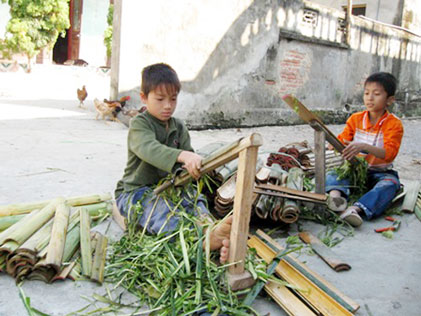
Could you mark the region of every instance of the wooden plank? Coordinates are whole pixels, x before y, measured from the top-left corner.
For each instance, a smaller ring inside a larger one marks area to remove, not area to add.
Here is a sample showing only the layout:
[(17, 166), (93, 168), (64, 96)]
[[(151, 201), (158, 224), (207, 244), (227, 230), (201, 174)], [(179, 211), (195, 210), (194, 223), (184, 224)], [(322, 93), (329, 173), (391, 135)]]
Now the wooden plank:
[(405, 195), (401, 208), (402, 211), (409, 213), (413, 213), (415, 208), (416, 202), (418, 198), (418, 193), (420, 192), (421, 186), (421, 182), (416, 180), (413, 181), (409, 180), (403, 180), (404, 184), (404, 189)]
[[(281, 260), (276, 269), (276, 273), (282, 278), (290, 284), (300, 289), (295, 292), (315, 309), (323, 315), (330, 316), (338, 316), (343, 315), (352, 316), (351, 312), (347, 310), (330, 296), (319, 288), (312, 282), (305, 277), (292, 267), (286, 260)], [(252, 236), (249, 240), (249, 247), (255, 248), (259, 256), (269, 263), (277, 253), (272, 249), (256, 236)]]
[[(286, 95), (281, 98), (299, 115), (299, 117), (303, 120), (309, 124), (312, 128), (316, 128), (322, 130), (325, 134), (326, 139), (337, 151), (341, 153), (345, 147), (339, 140), (328, 128), (322, 121), (320, 118), (305, 107), (297, 98), (292, 95)], [(356, 163), (357, 161), (354, 157), (350, 162)]]
[(269, 280), (265, 286), (265, 290), (274, 300), (288, 315), (295, 316), (314, 316), (316, 315), (308, 306), (289, 290), (286, 286), (280, 285)]
[(258, 147), (249, 147), (240, 152), (239, 159), (239, 164), (237, 173), (236, 192), (234, 200), (233, 217), (233, 221), (230, 236), (230, 240), (229, 263), (237, 262), (229, 267), (229, 272), (232, 274), (240, 274), (244, 272), (245, 259), (247, 248), (247, 240), (248, 236), (252, 202), (254, 181), (255, 177), (257, 157)]
[(314, 251), (333, 269), (337, 272), (342, 271), (346, 271), (351, 269), (351, 266), (337, 257), (335, 253), (328, 247), (319, 240), (319, 239), (308, 232), (299, 232), (299, 236), (305, 243), (309, 244)]
[[(348, 310), (354, 313), (360, 308), (359, 304), (354, 301), (343, 293), (332, 284), (319, 275), (314, 271), (309, 268), (309, 267), (292, 256), (288, 255), (283, 259), (301, 274), (309, 280), (318, 286), (321, 290), (325, 292)], [(260, 229), (256, 232), (259, 237), (263, 239), (267, 245), (271, 247), (274, 252), (282, 251), (284, 249), (278, 243)]]
[(292, 188), (285, 187), (267, 183), (269, 184), (259, 184), (254, 188), (259, 189), (270, 190), (274, 191), (281, 192), (302, 197), (308, 198), (312, 200), (317, 200), (325, 202), (328, 198), (326, 194), (321, 194), (310, 192), (292, 189)]

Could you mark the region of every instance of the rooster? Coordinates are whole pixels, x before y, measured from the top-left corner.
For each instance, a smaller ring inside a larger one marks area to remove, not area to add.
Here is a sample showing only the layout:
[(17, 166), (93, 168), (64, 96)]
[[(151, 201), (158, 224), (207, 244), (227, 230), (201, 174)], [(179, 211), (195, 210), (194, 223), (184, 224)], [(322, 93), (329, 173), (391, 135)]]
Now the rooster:
[(109, 104), (104, 102), (99, 101), (96, 97), (94, 100), (94, 105), (97, 112), (96, 118), (97, 120), (100, 115), (103, 120), (105, 120), (108, 116), (111, 120), (119, 122), (119, 120), (112, 114), (115, 112), (118, 107), (121, 111), (121, 105), (117, 102)]
[(86, 88), (84, 84), (82, 88), (82, 89), (77, 88), (77, 96), (80, 102), (79, 106), (80, 108), (84, 108), (83, 106), (83, 102), (87, 97), (88, 94)]
[[(123, 109), (126, 104), (126, 101), (130, 100), (130, 96), (126, 96), (122, 97), (118, 100), (110, 101), (106, 99), (103, 100), (103, 102), (112, 106), (116, 108), (115, 109), (112, 114), (114, 117), (115, 118), (116, 118), (119, 112)], [(116, 106), (119, 105), (121, 106)]]

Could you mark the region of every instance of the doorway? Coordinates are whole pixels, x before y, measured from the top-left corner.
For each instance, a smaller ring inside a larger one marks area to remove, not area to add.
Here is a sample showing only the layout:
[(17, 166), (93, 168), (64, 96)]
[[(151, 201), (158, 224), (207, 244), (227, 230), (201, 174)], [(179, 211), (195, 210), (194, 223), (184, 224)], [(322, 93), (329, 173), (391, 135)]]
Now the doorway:
[(54, 63), (59, 64), (63, 64), (68, 58), (68, 41), (69, 31), (71, 29), (66, 30), (66, 35), (64, 38), (59, 35), (59, 36), (54, 46), (53, 51), (53, 59)]

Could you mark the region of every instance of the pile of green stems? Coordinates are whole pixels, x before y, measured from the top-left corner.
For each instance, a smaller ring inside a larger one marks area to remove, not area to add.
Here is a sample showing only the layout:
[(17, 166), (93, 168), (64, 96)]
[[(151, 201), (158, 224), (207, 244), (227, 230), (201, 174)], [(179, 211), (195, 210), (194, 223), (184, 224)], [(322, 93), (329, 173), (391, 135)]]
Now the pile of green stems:
[[(122, 286), (139, 298), (141, 304), (146, 304), (149, 308), (153, 315), (193, 315), (200, 312), (207, 311), (216, 315), (220, 313), (232, 315), (251, 315), (257, 313), (247, 306), (241, 304), (238, 295), (243, 294), (247, 291), (233, 293), (228, 286), (226, 278), (226, 266), (218, 266), (215, 262), (219, 254), (214, 252), (207, 256), (202, 246), (206, 236), (202, 231), (207, 227), (196, 224), (197, 219), (183, 211), (170, 214), (170, 216), (179, 216), (180, 220), (177, 229), (173, 232), (151, 235), (136, 226), (136, 220), (130, 220), (128, 232), (117, 242), (111, 248), (106, 269), (106, 280)], [(141, 216), (143, 207), (138, 203), (135, 208), (136, 217)], [(265, 267), (262, 267), (258, 277), (264, 275)]]

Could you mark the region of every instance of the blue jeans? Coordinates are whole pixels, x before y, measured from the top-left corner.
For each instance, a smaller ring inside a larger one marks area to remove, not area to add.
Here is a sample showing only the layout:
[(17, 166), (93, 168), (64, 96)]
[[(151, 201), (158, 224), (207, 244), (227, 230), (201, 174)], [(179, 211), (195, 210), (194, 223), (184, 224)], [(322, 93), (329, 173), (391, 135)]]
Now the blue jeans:
[[(146, 228), (149, 233), (154, 234), (174, 231), (177, 227), (180, 218), (178, 214), (179, 209), (174, 210), (174, 206), (169, 200), (167, 205), (166, 201), (160, 196), (153, 195), (149, 192), (152, 190), (148, 187), (143, 187), (131, 192), (123, 192), (117, 197), (116, 202), (118, 208), (121, 214), (127, 218), (132, 218), (135, 211), (135, 207), (138, 201), (141, 201), (143, 208), (143, 213), (137, 223), (142, 227), (148, 226)], [(200, 219), (201, 217), (208, 216), (209, 212), (206, 206), (206, 200), (200, 195), (195, 208), (194, 206), (194, 202), (185, 194), (179, 208), (183, 208), (188, 214), (193, 214)], [(148, 195), (144, 197), (145, 192), (148, 192)]]
[[(398, 174), (395, 170), (379, 171), (368, 170), (367, 177), (367, 188), (370, 190), (364, 194), (354, 205), (362, 209), (368, 219), (381, 215), (387, 208), (395, 196), (400, 187), (400, 183)], [(332, 190), (339, 190), (347, 199), (350, 194), (350, 184), (348, 179), (337, 180), (337, 174), (333, 171), (329, 171), (326, 176), (326, 192), (330, 192)]]

